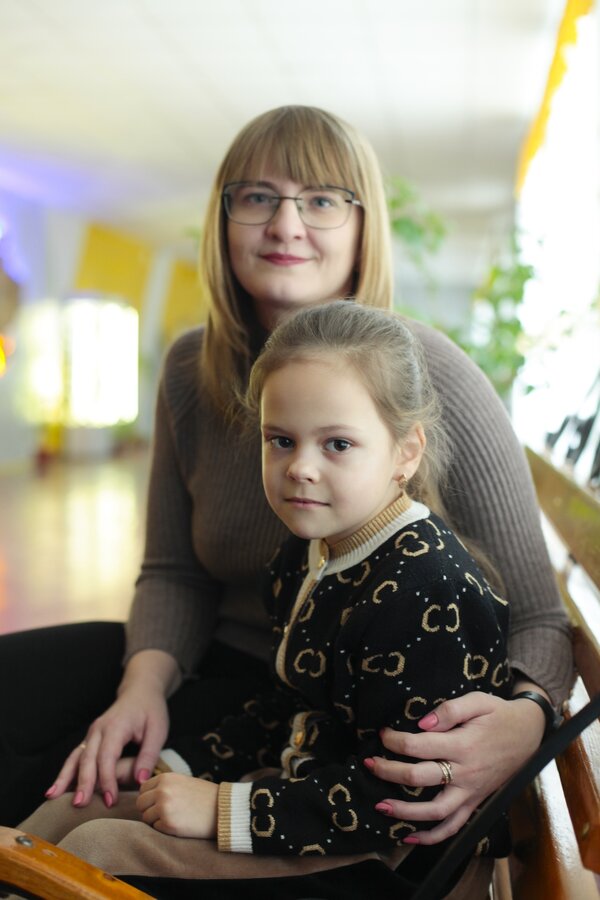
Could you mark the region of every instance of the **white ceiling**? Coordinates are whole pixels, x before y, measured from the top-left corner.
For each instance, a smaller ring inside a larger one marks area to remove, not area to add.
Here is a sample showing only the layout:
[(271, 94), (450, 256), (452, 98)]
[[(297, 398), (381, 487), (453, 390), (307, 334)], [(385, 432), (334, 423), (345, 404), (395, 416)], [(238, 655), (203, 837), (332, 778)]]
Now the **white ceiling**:
[(288, 103), (314, 104), (330, 109), (360, 127), (373, 142), (386, 172), (413, 180), (430, 203), (449, 217), (483, 223), (510, 209), (518, 150), (542, 96), (564, 0), (271, 0), (0, 0), (0, 187), (124, 227), (158, 241), (176, 243), (187, 227), (198, 226), (210, 182), (229, 141), (248, 119), (269, 108)]

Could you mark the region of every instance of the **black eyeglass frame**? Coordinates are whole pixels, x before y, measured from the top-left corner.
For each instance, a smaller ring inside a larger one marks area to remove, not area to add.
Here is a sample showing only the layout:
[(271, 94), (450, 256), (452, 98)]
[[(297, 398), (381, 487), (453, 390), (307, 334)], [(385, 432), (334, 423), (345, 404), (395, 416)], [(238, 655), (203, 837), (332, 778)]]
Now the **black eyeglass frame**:
[[(225, 184), (221, 193), (221, 197), (226, 216), (229, 220), (242, 225), (252, 226), (268, 224), (274, 218), (280, 207), (282, 200), (289, 199), (294, 201), (299, 215), (306, 227), (321, 230), (334, 230), (341, 227), (347, 223), (348, 218), (337, 226), (309, 225), (304, 221), (301, 208), (297, 202), (302, 199), (300, 195), (292, 196), (278, 195), (273, 191), (274, 197), (278, 202), (269, 218), (262, 222), (253, 223), (240, 221), (232, 217), (228, 207), (229, 189), (235, 187), (255, 185), (262, 186), (269, 191), (273, 190), (267, 185), (262, 185), (258, 182), (248, 181), (233, 181)], [(314, 187), (308, 186), (299, 193), (309, 190), (338, 190), (351, 196), (343, 201), (349, 205), (364, 208), (362, 202), (356, 198), (356, 193), (350, 189), (334, 185), (319, 185)]]

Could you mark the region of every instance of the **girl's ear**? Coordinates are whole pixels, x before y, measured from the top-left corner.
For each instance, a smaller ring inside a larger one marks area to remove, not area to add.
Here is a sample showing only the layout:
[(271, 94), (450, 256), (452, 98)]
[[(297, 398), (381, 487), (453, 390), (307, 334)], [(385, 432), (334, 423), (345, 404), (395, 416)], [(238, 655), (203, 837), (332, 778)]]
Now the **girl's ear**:
[(405, 475), (407, 482), (411, 479), (416, 472), (420, 464), (426, 445), (426, 438), (421, 424), (416, 424), (409, 432), (407, 436), (397, 445), (397, 468), (396, 472), (397, 476)]

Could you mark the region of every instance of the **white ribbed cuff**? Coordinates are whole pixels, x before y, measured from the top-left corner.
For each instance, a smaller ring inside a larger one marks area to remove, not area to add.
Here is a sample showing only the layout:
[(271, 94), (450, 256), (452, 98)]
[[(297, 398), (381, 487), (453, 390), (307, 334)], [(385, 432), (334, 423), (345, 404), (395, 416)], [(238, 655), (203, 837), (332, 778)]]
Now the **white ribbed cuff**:
[(218, 828), (219, 850), (240, 853), (252, 853), (250, 796), (253, 786), (252, 782), (242, 783), (221, 783), (219, 790), (219, 805), (218, 809), (219, 817)]
[(173, 772), (190, 776), (192, 776), (192, 770), (186, 761), (174, 750), (169, 748), (164, 748), (160, 754), (160, 760)]

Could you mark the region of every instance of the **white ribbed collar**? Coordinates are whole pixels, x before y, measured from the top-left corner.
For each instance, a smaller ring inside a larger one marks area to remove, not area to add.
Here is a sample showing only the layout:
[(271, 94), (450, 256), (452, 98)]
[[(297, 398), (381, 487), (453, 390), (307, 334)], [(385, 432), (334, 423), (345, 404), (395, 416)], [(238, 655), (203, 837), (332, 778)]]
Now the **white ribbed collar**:
[(320, 580), (324, 574), (330, 575), (344, 570), (363, 561), (397, 531), (414, 522), (427, 518), (431, 511), (422, 503), (405, 498), (400, 498), (388, 507), (354, 533), (331, 547), (322, 539), (314, 539), (310, 541), (308, 554), (309, 572), (315, 580)]

